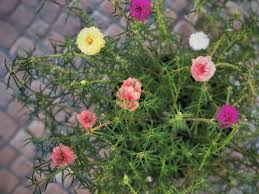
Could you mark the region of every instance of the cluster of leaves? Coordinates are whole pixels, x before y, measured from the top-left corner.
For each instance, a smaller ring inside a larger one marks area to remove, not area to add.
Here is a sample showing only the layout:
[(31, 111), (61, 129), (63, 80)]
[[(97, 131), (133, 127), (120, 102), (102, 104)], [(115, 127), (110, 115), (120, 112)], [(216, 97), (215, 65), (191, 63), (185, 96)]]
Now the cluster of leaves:
[[(209, 49), (205, 51), (194, 52), (182, 45), (180, 38), (170, 32), (168, 22), (163, 10), (163, 0), (154, 1), (152, 18), (146, 23), (140, 23), (132, 20), (126, 12), (129, 1), (115, 1), (116, 15), (124, 16), (127, 24), (126, 31), (119, 36), (106, 38), (106, 45), (99, 55), (93, 56), (88, 56), (80, 52), (75, 43), (75, 38), (67, 38), (65, 42), (57, 45), (53, 45), (54, 53), (46, 56), (34, 56), (29, 53), (25, 56), (19, 56), (7, 67), (10, 75), (9, 83), (13, 81), (19, 90), (18, 98), (30, 109), (31, 117), (43, 121), (47, 132), (45, 137), (33, 138), (28, 141), (34, 144), (38, 151), (37, 165), (31, 178), (31, 183), (35, 188), (35, 192), (44, 191), (49, 182), (53, 182), (57, 173), (62, 173), (62, 181), (71, 176), (82, 187), (87, 188), (94, 193), (168, 193), (190, 193), (200, 188), (204, 183), (206, 177), (213, 167), (211, 163), (215, 160), (221, 161), (220, 151), (228, 145), (239, 130), (247, 128), (247, 119), (251, 119), (251, 112), (257, 92), (256, 67), (253, 60), (258, 50), (253, 46), (258, 39), (255, 35), (259, 33), (255, 18), (249, 18), (238, 31), (232, 28), (232, 20), (226, 21), (217, 13), (224, 8), (217, 9), (213, 5), (213, 11), (210, 2), (200, 1), (192, 12), (209, 11), (215, 16), (208, 14), (203, 14), (199, 24), (201, 29), (211, 25), (216, 18), (221, 25), (213, 28), (213, 35), (212, 43)], [(123, 110), (116, 105), (115, 94), (123, 80), (133, 76), (142, 82), (143, 90), (140, 102), (140, 107), (134, 112)], [(200, 55), (210, 55), (215, 63), (217, 70), (212, 79), (206, 83), (198, 83), (193, 80), (190, 73), (191, 59)], [(48, 153), (59, 143), (67, 144), (74, 150), (78, 157), (75, 163), (69, 167), (59, 168), (52, 168)], [(214, 119), (218, 107), (225, 103), (229, 103), (237, 107), (241, 114), (239, 124), (227, 130), (219, 129)], [(99, 119), (93, 135), (88, 135), (75, 120), (75, 113), (90, 107), (93, 109)], [(70, 12), (78, 16), (82, 21), (82, 27), (93, 25), (84, 11), (74, 7), (70, 7)], [(39, 175), (44, 174), (45, 179)], [(41, 87), (35, 88), (35, 84)]]

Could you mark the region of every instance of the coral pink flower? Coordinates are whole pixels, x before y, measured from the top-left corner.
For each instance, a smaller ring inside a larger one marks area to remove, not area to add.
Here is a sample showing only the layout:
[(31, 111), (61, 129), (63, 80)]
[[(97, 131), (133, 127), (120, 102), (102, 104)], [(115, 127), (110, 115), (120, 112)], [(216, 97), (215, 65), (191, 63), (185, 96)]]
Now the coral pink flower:
[(132, 101), (137, 100), (139, 99), (141, 94), (140, 92), (136, 92), (134, 88), (131, 86), (127, 87), (125, 86), (121, 86), (121, 88), (119, 90), (116, 94), (117, 98), (121, 99), (122, 100)]
[(51, 154), (51, 158), (55, 167), (62, 167), (73, 164), (75, 160), (77, 157), (73, 150), (69, 147), (62, 144), (59, 144), (59, 146), (53, 148), (53, 150)]
[(91, 129), (95, 124), (97, 119), (95, 113), (94, 113), (89, 110), (84, 110), (86, 111), (82, 111), (82, 112), (77, 114), (77, 116), (76, 116), (79, 123), (85, 128), (89, 130), (89, 132), (92, 132)]
[(208, 81), (214, 74), (216, 70), (214, 63), (212, 61), (210, 56), (202, 57), (204, 56), (200, 56), (195, 59), (192, 59), (192, 63), (191, 70), (192, 75), (195, 80), (201, 82)]
[(137, 92), (141, 93), (141, 89), (142, 85), (140, 81), (134, 78), (129, 77), (128, 79), (123, 81), (122, 87), (127, 87), (132, 86), (135, 90)]
[(117, 100), (117, 103), (121, 108), (126, 109), (131, 111), (135, 111), (139, 106), (139, 102), (137, 101), (133, 101), (121, 100)]
[(129, 12), (130, 10), (130, 15), (137, 20), (142, 21), (142, 22), (146, 20), (147, 20), (151, 13), (151, 1), (149, 0), (132, 0), (130, 5)]
[(130, 77), (126, 80), (123, 81), (123, 83), (120, 88), (116, 94), (117, 100), (117, 104), (122, 108), (127, 109), (131, 111), (135, 111), (139, 106), (139, 104), (138, 100), (140, 99), (141, 93), (141, 89), (142, 85), (139, 80)]
[(232, 126), (238, 122), (239, 113), (236, 109), (236, 108), (228, 104), (226, 104), (219, 108), (216, 115), (216, 119), (218, 122), (220, 127), (223, 128), (228, 128)]

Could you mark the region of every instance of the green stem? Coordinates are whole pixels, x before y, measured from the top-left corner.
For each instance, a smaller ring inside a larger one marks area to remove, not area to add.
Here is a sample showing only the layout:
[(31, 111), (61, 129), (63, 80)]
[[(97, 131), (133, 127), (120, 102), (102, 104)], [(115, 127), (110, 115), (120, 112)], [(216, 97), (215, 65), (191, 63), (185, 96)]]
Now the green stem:
[(218, 63), (214, 66), (219, 67), (223, 67), (230, 68), (236, 70), (240, 72), (242, 72), (242, 70), (236, 66), (232, 64), (228, 63)]
[(199, 118), (188, 118), (184, 120), (189, 121), (193, 121), (204, 122), (209, 124), (215, 120), (213, 119)]
[(232, 87), (231, 86), (227, 88), (227, 96), (226, 103), (229, 104), (230, 94), (231, 96), (232, 91)]
[(156, 17), (158, 25), (159, 32), (160, 34), (160, 38), (163, 40), (169, 39), (169, 35), (167, 26), (166, 25), (164, 14), (163, 7), (162, 7), (164, 4), (164, 0), (157, 0), (159, 1), (155, 4), (154, 8), (155, 8)]
[(225, 138), (221, 145), (217, 150), (218, 151), (222, 149), (231, 141), (238, 130), (238, 126), (236, 125), (237, 126), (233, 126), (231, 133)]
[(201, 170), (206, 163), (209, 157), (213, 152), (213, 151), (212, 149), (216, 146), (219, 139), (221, 135), (219, 132), (216, 138), (215, 138), (210, 146), (206, 152), (199, 167), (199, 170)]
[(248, 80), (248, 85), (249, 85), (253, 96), (256, 96), (256, 92), (254, 87), (253, 86), (251, 79)]
[(219, 47), (225, 36), (225, 34), (221, 35), (220, 39), (217, 41), (211, 53), (210, 54), (211, 57), (213, 57), (213, 56)]

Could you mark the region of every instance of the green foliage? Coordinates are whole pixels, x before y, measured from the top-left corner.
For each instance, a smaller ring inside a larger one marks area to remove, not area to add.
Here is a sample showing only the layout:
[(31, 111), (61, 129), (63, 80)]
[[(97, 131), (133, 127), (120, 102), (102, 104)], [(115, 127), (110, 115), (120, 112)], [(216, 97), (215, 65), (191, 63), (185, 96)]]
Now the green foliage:
[[(116, 14), (124, 16), (127, 22), (127, 30), (122, 34), (123, 40), (119, 36), (106, 38), (106, 45), (99, 55), (88, 56), (80, 52), (75, 43), (75, 38), (67, 38), (65, 44), (54, 45), (54, 54), (43, 56), (34, 56), (30, 53), (25, 57), (19, 56), (7, 67), (10, 75), (8, 83), (14, 82), (19, 91), (18, 98), (30, 109), (31, 117), (44, 121), (47, 137), (33, 138), (28, 141), (36, 146), (39, 155), (31, 180), (36, 192), (44, 190), (49, 182), (53, 181), (56, 174), (62, 172), (62, 180), (70, 176), (83, 187), (90, 189), (94, 193), (158, 193), (192, 193), (203, 186), (206, 181), (206, 177), (213, 169), (213, 161), (220, 161), (225, 158), (220, 154), (230, 143), (240, 131), (246, 129), (247, 120), (253, 121), (251, 112), (257, 92), (258, 76), (258, 70), (253, 61), (258, 54), (258, 50), (254, 46), (258, 38), (258, 29), (255, 18), (248, 18), (240, 30), (233, 30), (232, 25), (234, 18), (227, 21), (217, 13), (224, 9), (214, 4), (213, 11), (206, 1), (196, 1), (197, 5), (193, 12), (207, 12), (212, 14), (203, 14), (198, 25), (205, 30), (214, 23), (222, 24), (213, 28), (213, 34), (212, 43), (208, 51), (194, 52), (180, 44), (180, 39), (169, 31), (169, 25), (163, 11), (163, 1), (154, 1), (154, 7), (152, 18), (145, 24), (134, 21), (125, 13), (124, 2), (116, 1)], [(123, 80), (129, 77), (134, 77), (139, 79), (144, 87), (140, 101), (140, 107), (134, 112), (123, 110), (116, 105), (115, 94)], [(195, 82), (191, 77), (190, 71), (191, 59), (200, 55), (211, 55), (216, 65), (217, 70), (211, 81), (204, 83)], [(69, 146), (76, 152), (78, 158), (74, 164), (68, 167), (53, 169), (48, 155), (59, 142)], [(215, 121), (214, 116), (219, 106), (226, 103), (230, 103), (237, 107), (241, 114), (239, 123), (230, 129), (226, 130), (219, 129)], [(98, 124), (92, 136), (87, 134), (74, 119), (75, 113), (92, 106), (98, 118)], [(82, 19), (83, 27), (93, 25), (84, 11), (72, 6), (68, 10)], [(31, 86), (36, 81), (41, 81), (41, 88), (36, 90)], [(39, 180), (39, 174), (44, 174), (46, 178)], [(146, 178), (152, 176), (152, 182)], [(251, 158), (254, 164), (256, 159)], [(17, 77), (22, 73), (22, 78)]]

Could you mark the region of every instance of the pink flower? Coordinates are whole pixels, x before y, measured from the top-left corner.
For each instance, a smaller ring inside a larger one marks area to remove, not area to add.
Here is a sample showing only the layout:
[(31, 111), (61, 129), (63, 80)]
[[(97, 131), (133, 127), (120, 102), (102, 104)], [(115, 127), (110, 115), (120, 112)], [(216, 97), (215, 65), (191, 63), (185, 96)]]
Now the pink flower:
[(139, 80), (130, 77), (126, 80), (123, 81), (123, 83), (120, 88), (116, 94), (117, 99), (116, 103), (122, 108), (127, 109), (131, 111), (135, 111), (139, 106), (139, 104), (138, 100), (140, 99), (141, 93), (141, 89), (142, 85)]
[(141, 91), (141, 89), (142, 85), (140, 81), (134, 78), (129, 77), (128, 79), (123, 81), (122, 87), (127, 87), (131, 86), (133, 87), (135, 91), (140, 93)]
[(62, 167), (73, 164), (75, 160), (77, 157), (73, 150), (69, 147), (62, 144), (59, 144), (59, 146), (53, 148), (53, 150), (51, 154), (51, 158), (53, 162), (55, 168), (56, 167)]
[(133, 101), (121, 100), (117, 100), (117, 103), (121, 108), (126, 109), (131, 111), (135, 111), (139, 106), (139, 102), (137, 101)]
[(149, 0), (132, 0), (130, 5), (129, 12), (130, 10), (130, 15), (137, 20), (142, 21), (142, 22), (146, 20), (147, 20), (151, 13), (151, 1)]
[(191, 72), (193, 77), (196, 81), (201, 82), (208, 81), (214, 74), (216, 70), (214, 63), (212, 61), (210, 56), (202, 57), (204, 56), (200, 56), (195, 59), (192, 59), (192, 61)]
[(121, 86), (121, 87), (117, 93), (116, 92), (116, 97), (122, 100), (132, 101), (137, 100), (139, 99), (141, 94), (140, 92), (136, 92), (134, 88), (132, 86), (126, 87), (128, 86)]
[(216, 119), (218, 122), (220, 127), (223, 128), (228, 128), (232, 126), (238, 122), (239, 113), (236, 109), (236, 108), (228, 104), (226, 104), (219, 108), (216, 115)]
[(76, 116), (79, 123), (85, 128), (89, 130), (89, 132), (92, 132), (91, 129), (95, 124), (97, 119), (95, 113), (94, 113), (89, 110), (84, 110), (86, 111), (82, 111), (82, 112), (77, 114), (77, 116)]

